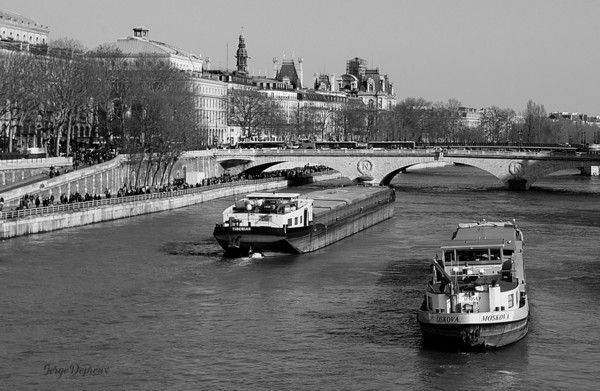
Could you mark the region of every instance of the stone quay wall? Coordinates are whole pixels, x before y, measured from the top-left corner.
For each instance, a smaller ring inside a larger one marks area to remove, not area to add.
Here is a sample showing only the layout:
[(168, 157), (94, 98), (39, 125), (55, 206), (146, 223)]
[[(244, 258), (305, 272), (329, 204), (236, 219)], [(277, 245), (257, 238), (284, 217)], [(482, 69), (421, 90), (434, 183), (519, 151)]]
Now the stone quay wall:
[[(49, 198), (52, 194), (56, 200), (62, 194), (69, 195), (76, 192), (82, 194), (104, 194), (107, 190), (114, 194), (125, 184), (133, 185), (135, 181), (134, 171), (131, 166), (136, 162), (130, 162), (128, 155), (119, 155), (115, 159), (88, 167), (66, 173), (52, 178), (48, 178), (7, 191), (0, 194), (5, 199), (5, 207), (17, 207), (23, 195), (28, 194), (38, 195), (42, 198)], [(175, 178), (183, 178), (191, 185), (205, 178), (221, 176), (225, 171), (215, 160), (210, 151), (198, 151), (184, 154), (175, 164), (170, 177), (165, 181), (171, 181)], [(31, 175), (22, 174), (29, 170), (40, 170), (47, 173), (49, 166), (60, 166), (50, 159), (28, 159), (32, 160), (39, 160), (40, 167), (27, 167), (36, 163), (23, 159), (10, 164), (0, 161), (0, 170), (5, 170), (5, 178), (10, 178), (9, 185), (13, 178), (17, 181), (25, 179)], [(146, 175), (144, 168), (140, 175), (142, 179)]]
[(48, 175), (51, 166), (61, 170), (65, 167), (72, 168), (72, 158), (56, 157), (53, 158), (16, 159), (0, 160), (0, 186), (7, 186), (34, 177), (41, 175)]

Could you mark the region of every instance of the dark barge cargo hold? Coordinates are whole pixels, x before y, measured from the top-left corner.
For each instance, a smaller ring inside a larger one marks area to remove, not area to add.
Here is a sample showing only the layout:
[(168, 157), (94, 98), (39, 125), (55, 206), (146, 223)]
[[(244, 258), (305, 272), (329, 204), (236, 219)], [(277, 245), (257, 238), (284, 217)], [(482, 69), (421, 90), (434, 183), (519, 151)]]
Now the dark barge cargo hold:
[(229, 255), (245, 255), (255, 252), (269, 252), (302, 253), (314, 251), (374, 225), (393, 216), (394, 210), (395, 193), (392, 189), (384, 187), (351, 186), (317, 191), (301, 195), (296, 193), (253, 193), (238, 201), (223, 212), (223, 222), (215, 226), (214, 235), (216, 239)]

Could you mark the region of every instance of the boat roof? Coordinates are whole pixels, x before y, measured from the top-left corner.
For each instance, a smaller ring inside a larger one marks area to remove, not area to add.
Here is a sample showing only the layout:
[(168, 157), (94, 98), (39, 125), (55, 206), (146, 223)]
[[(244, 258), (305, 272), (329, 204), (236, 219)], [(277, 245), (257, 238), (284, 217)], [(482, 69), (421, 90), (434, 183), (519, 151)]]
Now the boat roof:
[(500, 248), (505, 247), (506, 243), (504, 239), (480, 239), (476, 240), (451, 240), (443, 241), (441, 245), (441, 250), (458, 249), (473, 249), (496, 248)]
[(504, 239), (508, 244), (512, 240), (516, 240), (516, 234), (517, 228), (515, 224), (511, 222), (487, 222), (483, 222), (459, 224), (458, 227), (453, 236), (453, 240), (475, 240), (498, 239)]
[(263, 192), (259, 192), (255, 193), (251, 193), (247, 195), (247, 198), (269, 198), (274, 199), (272, 198), (283, 199), (293, 199), (298, 198), (300, 194), (298, 193), (279, 193), (271, 192), (273, 193)]
[(484, 221), (479, 222), (465, 223), (460, 223), (458, 224), (458, 228), (465, 228), (486, 227), (509, 227), (516, 228), (515, 224), (512, 222), (489, 222), (484, 220)]

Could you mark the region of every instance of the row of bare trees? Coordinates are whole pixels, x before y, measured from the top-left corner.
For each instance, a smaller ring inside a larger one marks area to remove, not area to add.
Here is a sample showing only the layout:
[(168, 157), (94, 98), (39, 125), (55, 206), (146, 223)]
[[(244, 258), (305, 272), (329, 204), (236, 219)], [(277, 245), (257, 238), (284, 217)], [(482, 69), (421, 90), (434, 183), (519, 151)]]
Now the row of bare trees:
[(390, 110), (377, 112), (378, 122), (375, 138), (382, 140), (412, 140), (420, 142), (474, 144), (484, 143), (499, 144), (558, 144), (562, 143), (581, 144), (599, 141), (599, 128), (593, 125), (567, 119), (549, 117), (543, 105), (530, 101), (520, 114), (511, 108), (489, 107), (478, 112), (479, 120), (471, 124), (460, 114), (466, 112), (460, 109), (461, 103), (454, 98), (444, 103), (433, 103), (420, 98), (407, 98), (400, 102)]
[(229, 123), (241, 127), (244, 137), (254, 139), (267, 136), (280, 140), (315, 139), (366, 141), (371, 140), (412, 140), (425, 143), (496, 144), (546, 144), (595, 142), (600, 136), (598, 127), (570, 120), (550, 118), (542, 105), (529, 101), (524, 111), (519, 113), (512, 109), (495, 106), (473, 112), (474, 120), (469, 122), (461, 103), (455, 99), (444, 102), (433, 103), (421, 98), (406, 98), (389, 110), (366, 106), (358, 99), (350, 98), (344, 103), (327, 107), (316, 107), (293, 101), (293, 107), (285, 107), (286, 101), (277, 101), (256, 90), (234, 90), (230, 97)]
[(101, 47), (93, 51), (85, 51), (71, 41), (65, 40), (54, 44), (71, 46), (72, 50), (62, 52), (68, 56), (41, 56), (17, 52), (0, 55), (0, 148), (3, 153), (14, 154), (29, 147), (42, 147), (52, 156), (77, 156), (89, 150), (117, 149), (134, 157), (136, 169), (135, 185), (159, 184), (169, 177), (174, 163), (184, 150), (199, 148), (202, 138), (199, 134), (195, 98), (189, 76), (170, 67), (159, 59), (150, 56), (129, 60), (112, 47)]
[(319, 102), (309, 102), (292, 99), (288, 100), (279, 100), (257, 90), (241, 89), (233, 89), (230, 93), (228, 123), (241, 128), (243, 138), (249, 139), (268, 138), (289, 141), (301, 139), (322, 139), (351, 140), (364, 138), (363, 131), (368, 113), (364, 105), (358, 99), (351, 99), (345, 103), (323, 104)]

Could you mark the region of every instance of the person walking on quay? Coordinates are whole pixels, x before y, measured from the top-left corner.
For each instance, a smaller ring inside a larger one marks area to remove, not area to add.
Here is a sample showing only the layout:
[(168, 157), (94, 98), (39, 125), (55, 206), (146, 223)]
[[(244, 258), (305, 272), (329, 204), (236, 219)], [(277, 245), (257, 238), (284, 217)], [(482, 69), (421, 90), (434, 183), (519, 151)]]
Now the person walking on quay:
[(2, 211), (4, 204), (4, 198), (2, 197), (0, 197), (0, 212)]

